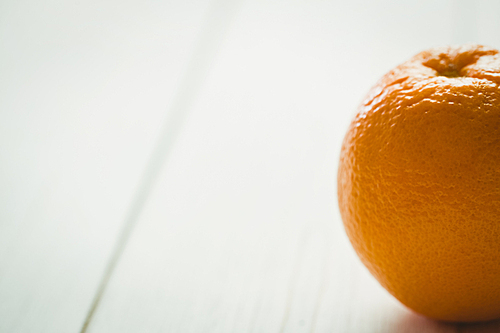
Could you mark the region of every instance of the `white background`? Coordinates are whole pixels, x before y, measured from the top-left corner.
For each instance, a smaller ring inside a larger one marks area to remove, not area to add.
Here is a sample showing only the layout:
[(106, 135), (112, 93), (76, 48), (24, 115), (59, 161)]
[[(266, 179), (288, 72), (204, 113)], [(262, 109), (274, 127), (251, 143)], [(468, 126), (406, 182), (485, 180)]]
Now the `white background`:
[(341, 141), (360, 99), (382, 74), (425, 48), (473, 41), (500, 48), (500, 3), (496, 1), (253, 1), (249, 0), (149, 1), (66, 1), (2, 0), (0, 4), (0, 332), (443, 332), (497, 332), (500, 324), (458, 325), (433, 322), (406, 309), (379, 286), (357, 259), (344, 232), (336, 204), (336, 170)]

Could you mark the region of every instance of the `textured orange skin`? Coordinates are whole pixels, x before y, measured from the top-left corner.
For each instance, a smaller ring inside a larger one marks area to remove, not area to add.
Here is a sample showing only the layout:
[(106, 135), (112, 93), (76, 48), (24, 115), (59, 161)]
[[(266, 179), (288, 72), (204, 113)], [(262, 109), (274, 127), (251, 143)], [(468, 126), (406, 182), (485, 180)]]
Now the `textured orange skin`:
[(348, 237), (361, 260), (380, 283), (401, 302), (418, 313), (441, 320), (463, 322), (490, 320), (500, 317), (500, 57), (498, 50), (477, 45), (437, 48), (422, 52), (385, 75), (372, 89), (362, 104), (348, 130), (342, 146), (338, 176), (338, 194), (340, 211)]

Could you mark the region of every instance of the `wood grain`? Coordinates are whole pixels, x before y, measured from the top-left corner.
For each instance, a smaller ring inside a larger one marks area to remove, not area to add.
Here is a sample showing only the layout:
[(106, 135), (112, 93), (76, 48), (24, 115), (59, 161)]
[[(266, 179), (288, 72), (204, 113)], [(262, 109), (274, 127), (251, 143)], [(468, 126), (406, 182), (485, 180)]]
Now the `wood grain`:
[[(43, 1), (0, 1), (0, 332), (337, 332), (396, 333), (499, 332), (500, 322), (454, 325), (432, 321), (407, 310), (378, 285), (358, 260), (345, 235), (336, 205), (336, 170), (341, 141), (355, 109), (369, 87), (389, 69), (423, 49), (471, 38), (498, 48), (498, 5), (494, 0), (466, 1), (264, 1), (235, 2), (226, 0), (168, 1)], [(459, 20), (460, 16), (475, 15), (473, 20)], [(459, 6), (467, 2), (471, 12)]]
[[(385, 16), (371, 17), (380, 4), (307, 2), (277, 2), (247, 2), (240, 11), (206, 81), (156, 183), (91, 322), (87, 332), (454, 332), (471, 328), (437, 323), (412, 313), (387, 294), (367, 272), (354, 254), (344, 233), (336, 206), (335, 173), (340, 142), (353, 111), (365, 91), (386, 70), (430, 44), (449, 43), (450, 30), (440, 29), (450, 8), (445, 3), (429, 13), (427, 5), (406, 3), (394, 6)], [(406, 12), (411, 12), (428, 25), (425, 31), (407, 21)]]
[(134, 191), (155, 143), (165, 114), (194, 46), (209, 1), (182, 2), (52, 1), (1, 1), (0, 14), (0, 217), (0, 332), (76, 332), (80, 329), (102, 275)]

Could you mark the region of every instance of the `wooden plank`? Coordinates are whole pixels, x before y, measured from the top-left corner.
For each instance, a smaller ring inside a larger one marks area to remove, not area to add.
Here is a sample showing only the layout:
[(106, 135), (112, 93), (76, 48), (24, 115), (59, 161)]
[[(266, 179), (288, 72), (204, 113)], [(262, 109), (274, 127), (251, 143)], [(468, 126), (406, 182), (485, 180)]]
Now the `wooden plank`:
[(477, 8), (476, 13), (477, 17), (478, 31), (478, 38), (477, 42), (494, 47), (500, 50), (500, 36), (497, 31), (500, 31), (500, 21), (497, 19), (500, 15), (500, 2), (493, 0), (482, 0), (475, 2)]
[(209, 1), (168, 2), (57, 1), (1, 1), (0, 10), (0, 186), (0, 332), (75, 332), (80, 329), (102, 275), (133, 194), (158, 135), (159, 129), (194, 46)]
[[(451, 2), (389, 2), (255, 1), (244, 4), (184, 127), (156, 184), (90, 325), (87, 332), (457, 332), (456, 326), (437, 323), (412, 313), (387, 294), (367, 272), (353, 252), (343, 230), (336, 203), (336, 172), (340, 143), (355, 108), (364, 94), (380, 75), (417, 52), (430, 46), (450, 43), (452, 36)], [(462, 326), (460, 330), (479, 330), (478, 326)]]

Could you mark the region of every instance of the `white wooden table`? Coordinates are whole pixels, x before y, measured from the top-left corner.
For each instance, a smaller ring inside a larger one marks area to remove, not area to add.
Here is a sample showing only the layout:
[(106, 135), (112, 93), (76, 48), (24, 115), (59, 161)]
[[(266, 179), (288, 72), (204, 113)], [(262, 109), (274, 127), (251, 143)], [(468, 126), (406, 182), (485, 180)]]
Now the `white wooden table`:
[(500, 3), (496, 1), (264, 1), (212, 0), (184, 1), (134, 1), (2, 0), (0, 10), (0, 332), (395, 332), (499, 332), (500, 322), (471, 325), (451, 325), (428, 320), (404, 308), (377, 284), (357, 259), (345, 235), (338, 212), (336, 196), (336, 169), (341, 140), (359, 100), (380, 75), (424, 48), (453, 43), (478, 42), (500, 47)]

